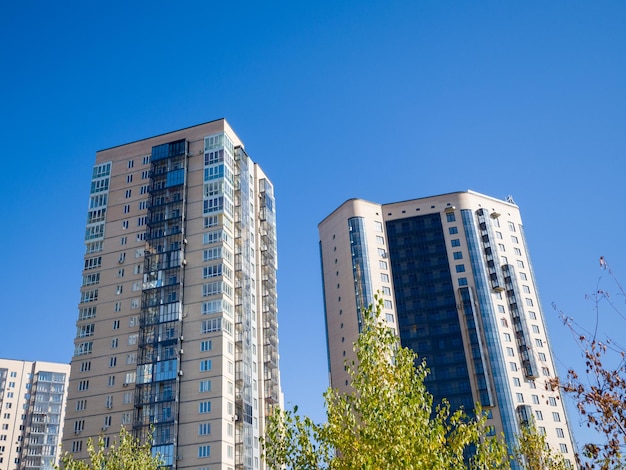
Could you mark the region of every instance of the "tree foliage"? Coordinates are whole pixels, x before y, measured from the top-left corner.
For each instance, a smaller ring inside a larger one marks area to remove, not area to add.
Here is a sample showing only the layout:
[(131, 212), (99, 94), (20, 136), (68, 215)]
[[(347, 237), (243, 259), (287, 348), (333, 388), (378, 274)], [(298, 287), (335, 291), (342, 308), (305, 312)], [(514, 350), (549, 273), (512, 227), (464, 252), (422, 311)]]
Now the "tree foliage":
[(364, 313), (362, 331), (355, 345), (356, 363), (346, 364), (352, 378), (352, 393), (342, 393), (331, 388), (325, 394), (328, 422), (320, 425), (297, 415), (297, 407), (292, 411), (277, 410), (270, 419), (263, 445), (264, 457), (270, 468), (307, 469), (329, 468), (334, 470), (353, 469), (466, 469), (465, 455), (474, 452), (471, 464), (473, 469), (509, 469), (510, 459), (506, 447), (501, 440), (485, 438), (485, 415), (479, 410), (473, 418), (461, 411), (452, 412), (447, 401), (433, 409), (433, 399), (423, 384), (428, 372), (425, 362), (420, 362), (411, 349), (400, 347), (399, 340), (387, 326), (379, 320), (382, 301), (377, 298), (377, 303)]
[[(552, 379), (550, 385), (553, 389), (558, 388), (574, 398), (579, 412), (587, 426), (596, 430), (603, 441), (588, 443), (583, 446), (582, 456), (578, 456), (579, 464), (583, 469), (598, 469), (605, 470), (617, 468), (626, 468), (626, 350), (612, 338), (598, 339), (600, 319), (611, 321), (605, 313), (613, 313), (618, 322), (626, 322), (626, 318), (622, 312), (618, 300), (624, 301), (626, 294), (610, 268), (607, 261), (601, 256), (600, 266), (614, 284), (614, 289), (600, 288), (604, 276), (600, 276), (595, 292), (587, 297), (594, 303), (595, 325), (593, 329), (587, 329), (555, 307), (564, 323), (574, 335), (583, 355), (585, 362), (584, 374), (580, 374), (573, 368), (569, 368), (566, 380)], [(614, 332), (616, 326), (613, 319), (610, 327)], [(624, 330), (623, 323), (619, 329)]]
[(87, 442), (88, 459), (82, 460), (76, 460), (71, 453), (67, 452), (62, 456), (60, 468), (66, 470), (157, 470), (162, 464), (161, 457), (152, 455), (150, 440), (142, 444), (122, 427), (120, 431), (119, 438), (115, 443), (106, 449), (103, 435), (99, 437), (97, 449), (91, 437)]
[[(610, 322), (609, 329), (615, 331), (618, 323), (626, 320), (620, 305), (626, 299), (626, 294), (604, 257), (600, 257), (601, 275), (594, 293), (586, 297), (593, 302), (593, 309), (595, 313), (595, 326), (591, 329), (586, 328), (553, 305), (566, 326), (572, 333), (581, 349), (585, 364), (584, 374), (580, 374), (573, 368), (569, 369), (565, 380), (551, 379), (549, 386), (553, 389), (559, 388), (573, 398), (584, 423), (589, 427), (597, 431), (600, 442), (591, 442), (583, 445), (582, 454), (577, 456), (580, 467), (584, 469), (603, 469), (626, 468), (626, 350), (616, 342), (614, 338), (606, 337), (603, 341), (599, 337), (600, 321)], [(607, 275), (614, 287), (607, 289), (601, 286)]]
[(545, 435), (539, 432), (533, 422), (527, 425), (522, 427), (520, 435), (517, 436), (517, 446), (514, 451), (514, 457), (523, 470), (566, 470), (570, 468), (561, 454), (553, 451), (548, 445)]

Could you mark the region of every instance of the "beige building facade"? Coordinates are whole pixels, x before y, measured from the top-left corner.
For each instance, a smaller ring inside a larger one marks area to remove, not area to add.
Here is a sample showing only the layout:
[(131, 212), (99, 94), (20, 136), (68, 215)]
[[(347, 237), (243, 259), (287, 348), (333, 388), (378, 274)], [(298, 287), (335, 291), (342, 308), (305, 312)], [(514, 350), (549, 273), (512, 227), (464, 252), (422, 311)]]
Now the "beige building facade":
[(164, 458), (166, 467), (204, 469), (261, 469), (259, 438), (264, 432), (265, 418), (282, 399), (278, 365), (275, 204), (272, 184), (259, 166), (248, 157), (241, 141), (223, 119), (97, 152), (92, 178), (85, 241), (86, 249), (63, 449), (73, 452), (78, 459), (86, 456), (86, 438), (103, 435), (108, 446), (122, 425), (144, 440), (153, 428), (152, 449)]
[(52, 470), (59, 460), (70, 368), (67, 364), (0, 359), (0, 470)]
[(556, 373), (518, 206), (511, 199), (501, 200), (468, 191), (387, 204), (379, 204), (358, 199), (348, 200), (319, 224), (330, 376), (332, 386), (344, 390), (349, 389), (349, 379), (344, 366), (345, 361), (354, 359), (352, 348), (359, 331), (361, 311), (372, 303), (377, 292), (383, 301), (383, 318), (400, 337), (402, 345), (412, 349), (425, 359), (430, 370), (426, 383), (436, 402), (446, 398), (454, 409), (472, 410), (477, 402), (489, 413), (488, 425), (492, 435), (503, 433), (508, 443), (513, 444), (522, 424), (533, 420), (540, 431), (545, 433), (550, 445), (574, 465), (574, 442), (559, 391), (546, 391), (545, 382)]

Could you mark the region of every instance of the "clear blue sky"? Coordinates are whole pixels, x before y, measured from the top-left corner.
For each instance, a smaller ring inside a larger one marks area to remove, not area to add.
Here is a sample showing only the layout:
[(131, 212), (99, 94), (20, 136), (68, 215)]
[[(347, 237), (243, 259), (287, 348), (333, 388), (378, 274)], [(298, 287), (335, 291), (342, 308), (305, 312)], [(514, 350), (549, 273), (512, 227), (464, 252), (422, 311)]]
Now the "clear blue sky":
[[(324, 417), (321, 394), (328, 387), (317, 224), (347, 198), (358, 197), (383, 203), (469, 189), (502, 198), (511, 193), (522, 211), (530, 250), (559, 367), (577, 364), (576, 347), (550, 306), (553, 301), (584, 323), (596, 317), (584, 295), (594, 291), (599, 277), (598, 258), (604, 254), (622, 280), (626, 280), (624, 193), (626, 134), (626, 3), (619, 1), (344, 1), (224, 2), (180, 1), (38, 2), (27, 0), (0, 4), (1, 240), (5, 248), (0, 279), (6, 295), (0, 310), (3, 331), (0, 357), (68, 362), (72, 355), (83, 252), (83, 236), (91, 170), (97, 150), (223, 117), (227, 119), (275, 184), (278, 210), (280, 341), (282, 378), (286, 399), (319, 421)], [(625, 325), (605, 310), (600, 325), (600, 332), (622, 337)], [(570, 415), (575, 430), (580, 418)]]

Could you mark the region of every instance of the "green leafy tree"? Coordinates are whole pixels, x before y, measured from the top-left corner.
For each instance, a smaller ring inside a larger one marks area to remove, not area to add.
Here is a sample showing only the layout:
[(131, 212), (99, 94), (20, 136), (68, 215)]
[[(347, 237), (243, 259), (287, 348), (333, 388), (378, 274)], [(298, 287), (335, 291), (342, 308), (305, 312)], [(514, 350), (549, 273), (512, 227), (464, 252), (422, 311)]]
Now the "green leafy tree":
[(452, 412), (447, 401), (434, 408), (432, 395), (427, 392), (423, 381), (428, 373), (425, 362), (419, 362), (416, 354), (411, 349), (400, 347), (399, 340), (379, 318), (383, 302), (378, 298), (374, 308), (370, 307), (363, 315), (363, 327), (355, 346), (357, 361), (347, 365), (352, 378), (352, 392), (344, 394), (330, 388), (325, 394), (328, 422), (320, 425), (297, 415), (297, 407), (292, 411), (277, 410), (270, 419), (263, 445), (264, 457), (270, 468), (307, 469), (329, 468), (334, 470), (351, 469), (467, 469), (464, 454), (473, 449), (471, 464), (473, 469), (508, 469), (511, 460), (501, 439), (485, 439), (485, 415), (479, 410), (473, 418), (460, 411)]
[(71, 453), (67, 452), (62, 456), (60, 468), (66, 470), (157, 470), (162, 464), (162, 460), (158, 455), (153, 457), (149, 438), (146, 443), (142, 444), (122, 427), (119, 436), (119, 440), (115, 442), (109, 448), (105, 448), (105, 444), (103, 436), (99, 437), (97, 449), (91, 437), (87, 442), (88, 459), (80, 460), (75, 459)]
[(520, 435), (517, 437), (518, 443), (514, 453), (514, 457), (523, 470), (566, 470), (570, 468), (561, 454), (553, 451), (548, 445), (545, 435), (539, 432), (533, 422), (527, 425), (522, 427)]

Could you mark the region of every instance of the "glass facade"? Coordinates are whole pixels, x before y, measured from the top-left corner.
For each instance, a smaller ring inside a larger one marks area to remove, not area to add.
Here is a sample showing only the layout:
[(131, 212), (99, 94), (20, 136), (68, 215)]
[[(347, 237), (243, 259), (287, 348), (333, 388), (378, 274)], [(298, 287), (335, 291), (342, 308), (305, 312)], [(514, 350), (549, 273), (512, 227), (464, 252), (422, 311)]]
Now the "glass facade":
[(393, 273), (393, 281), (400, 338), (403, 346), (409, 347), (426, 360), (430, 373), (426, 379), (426, 387), (437, 403), (447, 398), (453, 409), (464, 408), (471, 411), (474, 406), (457, 307), (440, 213), (436, 213), (390, 221), (386, 222), (389, 255)]
[(149, 192), (150, 198), (147, 217), (146, 246), (144, 253), (144, 279), (141, 309), (135, 397), (135, 413), (133, 426), (136, 436), (143, 440), (152, 432), (153, 452), (161, 454), (166, 467), (174, 464), (178, 428), (177, 421), (180, 388), (179, 379), (182, 330), (182, 299), (184, 248), (185, 175), (187, 159), (185, 141), (177, 141), (152, 148)]
[(352, 268), (354, 280), (356, 303), (356, 307), (359, 330), (361, 329), (362, 317), (363, 310), (373, 303), (373, 299), (367, 242), (365, 234), (364, 221), (363, 217), (353, 217), (348, 220), (348, 226), (350, 238), (352, 263)]

